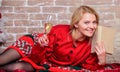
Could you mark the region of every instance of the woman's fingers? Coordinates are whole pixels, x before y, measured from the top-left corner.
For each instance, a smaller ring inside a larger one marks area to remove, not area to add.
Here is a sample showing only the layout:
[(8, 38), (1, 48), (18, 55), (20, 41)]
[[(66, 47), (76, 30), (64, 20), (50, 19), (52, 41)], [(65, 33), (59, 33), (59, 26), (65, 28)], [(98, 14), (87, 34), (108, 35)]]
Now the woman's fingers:
[(48, 43), (49, 41), (49, 40), (46, 34), (43, 35), (45, 43)]
[(39, 42), (41, 46), (47, 46), (49, 41), (47, 35), (45, 34), (39, 38), (38, 41)]
[(105, 52), (105, 48), (103, 42), (96, 42), (96, 44), (95, 49), (96, 53), (100, 54)]
[(95, 51), (97, 55), (99, 60), (99, 64), (102, 65), (104, 65), (106, 61), (106, 54), (104, 44), (103, 42), (97, 42), (95, 47)]

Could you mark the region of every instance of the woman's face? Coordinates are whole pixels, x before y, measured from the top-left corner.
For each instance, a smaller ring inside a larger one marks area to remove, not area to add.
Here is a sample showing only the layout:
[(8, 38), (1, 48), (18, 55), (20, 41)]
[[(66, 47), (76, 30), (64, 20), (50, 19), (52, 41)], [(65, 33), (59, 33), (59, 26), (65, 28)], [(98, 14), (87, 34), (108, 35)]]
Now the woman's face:
[(98, 24), (97, 25), (96, 16), (93, 14), (89, 13), (85, 13), (82, 18), (79, 22), (79, 23), (74, 26), (78, 29), (78, 31), (80, 36), (84, 37), (88, 36), (86, 37), (92, 37), (96, 29)]

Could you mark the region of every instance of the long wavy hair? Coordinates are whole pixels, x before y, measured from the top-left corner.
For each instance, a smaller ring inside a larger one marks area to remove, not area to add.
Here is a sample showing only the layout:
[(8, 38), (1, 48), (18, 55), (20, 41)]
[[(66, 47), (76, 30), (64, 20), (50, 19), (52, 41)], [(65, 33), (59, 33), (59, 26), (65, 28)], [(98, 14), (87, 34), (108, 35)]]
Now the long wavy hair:
[[(71, 22), (70, 25), (71, 31), (70, 32), (72, 35), (74, 41), (78, 40), (77, 39), (76, 35), (75, 37), (76, 33), (75, 34), (76, 29), (75, 24), (78, 24), (79, 22), (82, 18), (85, 13), (89, 13), (95, 15), (97, 23), (98, 25), (99, 23), (99, 17), (96, 11), (92, 8), (88, 6), (81, 6), (75, 10), (72, 16)], [(91, 43), (92, 38), (93, 36), (89, 38), (89, 43)]]

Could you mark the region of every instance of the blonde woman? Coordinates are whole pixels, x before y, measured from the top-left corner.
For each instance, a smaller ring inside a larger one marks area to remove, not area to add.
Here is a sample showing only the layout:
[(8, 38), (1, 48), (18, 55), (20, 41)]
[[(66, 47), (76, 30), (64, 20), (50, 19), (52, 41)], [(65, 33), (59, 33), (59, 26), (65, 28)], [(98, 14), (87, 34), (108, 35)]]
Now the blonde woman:
[[(23, 36), (5, 50), (0, 56), (0, 67), (5, 70), (8, 71), (12, 71), (18, 69), (29, 71), (34, 72), (32, 71), (42, 70), (57, 71), (59, 72), (64, 71), (66, 70), (71, 72), (77, 69), (85, 69), (95, 71), (95, 70), (104, 69), (105, 65), (105, 56), (106, 58), (105, 50), (104, 46), (102, 42), (97, 42), (95, 48), (95, 53), (91, 53), (91, 38), (92, 38), (97, 27), (99, 22), (99, 18), (98, 15), (94, 9), (88, 6), (79, 6), (81, 7), (77, 8), (75, 12), (73, 13), (70, 25), (68, 24), (60, 24), (52, 27), (51, 31), (46, 35), (43, 34), (45, 33), (31, 34), (30, 34)], [(46, 44), (47, 42), (47, 46), (42, 45), (45, 44)]]

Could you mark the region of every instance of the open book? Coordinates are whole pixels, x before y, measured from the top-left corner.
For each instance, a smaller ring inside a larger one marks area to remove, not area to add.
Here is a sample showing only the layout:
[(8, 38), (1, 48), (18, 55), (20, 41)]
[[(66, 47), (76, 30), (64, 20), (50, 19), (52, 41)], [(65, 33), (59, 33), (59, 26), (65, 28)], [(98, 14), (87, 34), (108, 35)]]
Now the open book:
[(92, 42), (92, 53), (94, 50), (94, 48), (96, 41), (103, 41), (104, 44), (106, 49), (106, 53), (111, 54), (113, 54), (114, 50), (114, 38), (115, 32), (114, 28), (102, 26), (98, 26), (98, 27), (93, 37)]

